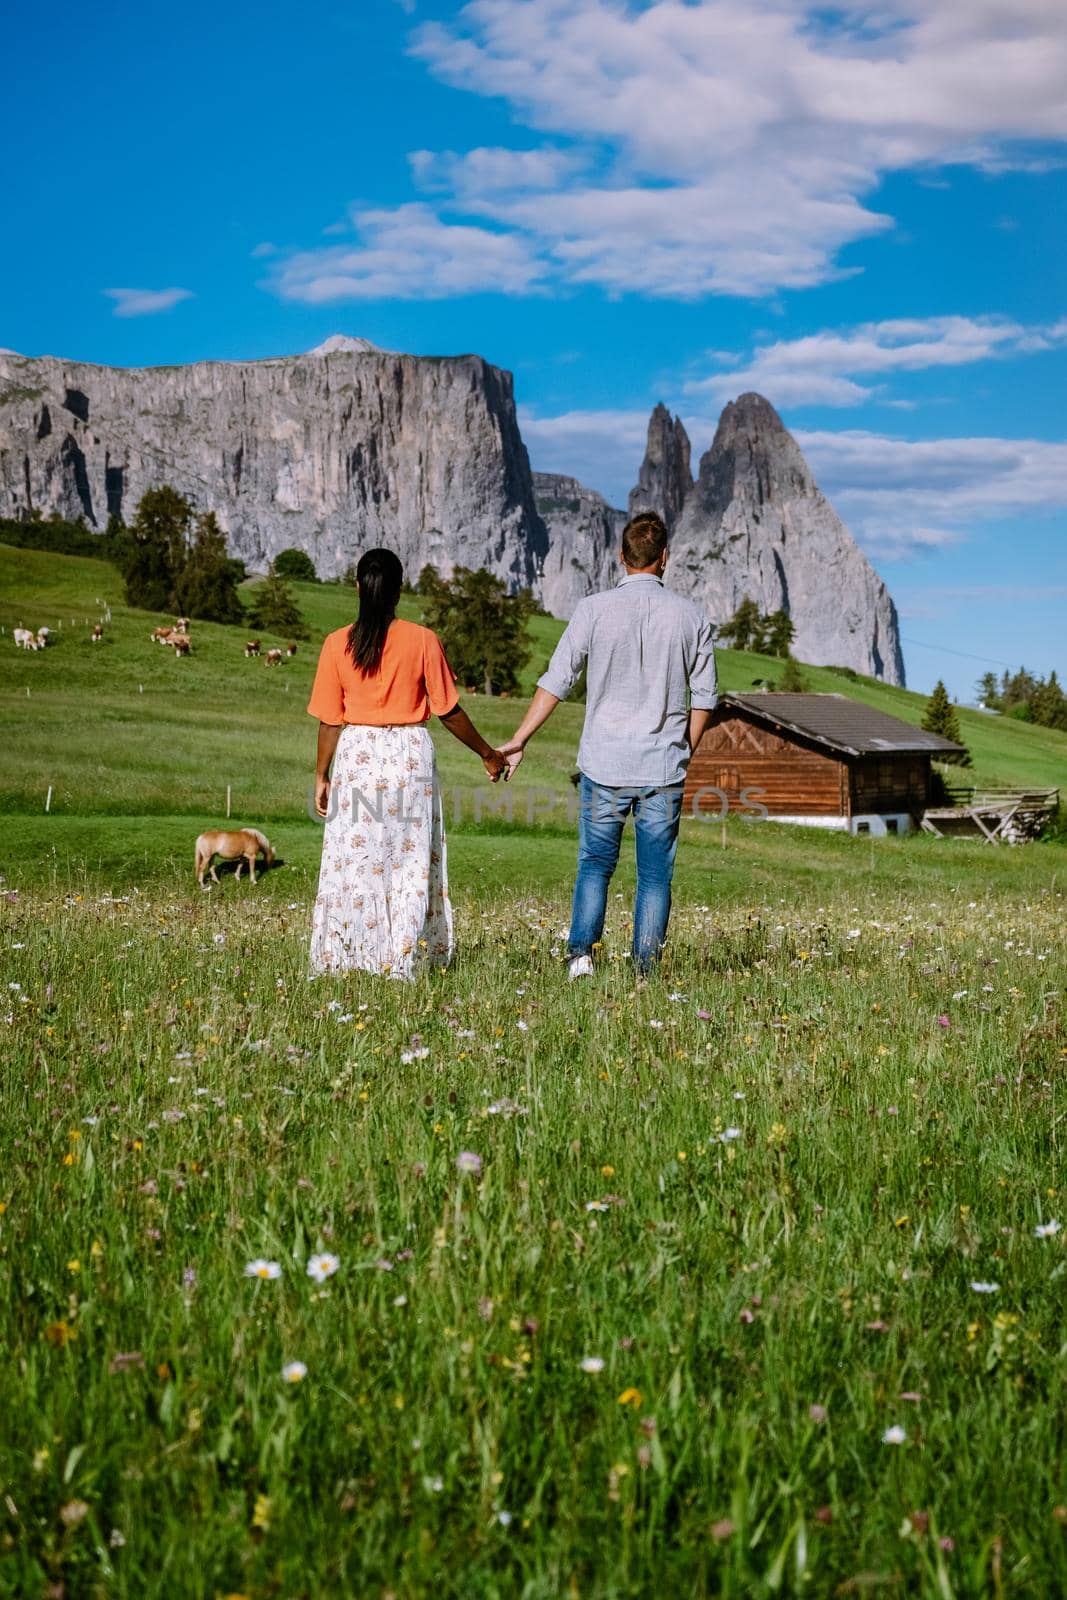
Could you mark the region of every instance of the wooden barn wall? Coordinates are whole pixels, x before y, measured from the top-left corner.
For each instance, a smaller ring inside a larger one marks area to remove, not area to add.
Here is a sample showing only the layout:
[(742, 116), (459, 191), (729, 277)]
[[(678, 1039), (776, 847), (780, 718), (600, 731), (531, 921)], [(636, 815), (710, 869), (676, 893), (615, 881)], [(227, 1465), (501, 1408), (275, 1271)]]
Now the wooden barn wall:
[[(845, 759), (764, 727), (731, 710), (713, 720), (691, 760), (686, 786), (685, 805), (688, 811), (699, 789), (716, 787), (726, 793), (730, 811), (748, 810), (740, 795), (745, 789), (761, 789), (763, 793), (755, 797), (773, 815), (839, 816), (847, 814), (849, 790), (848, 769)], [(721, 809), (720, 796), (712, 794), (700, 798), (699, 809), (717, 814)]]
[(894, 756), (872, 754), (855, 758), (852, 763), (851, 808), (853, 813), (899, 811), (922, 812), (928, 801), (930, 774), (930, 757), (920, 752), (903, 752)]

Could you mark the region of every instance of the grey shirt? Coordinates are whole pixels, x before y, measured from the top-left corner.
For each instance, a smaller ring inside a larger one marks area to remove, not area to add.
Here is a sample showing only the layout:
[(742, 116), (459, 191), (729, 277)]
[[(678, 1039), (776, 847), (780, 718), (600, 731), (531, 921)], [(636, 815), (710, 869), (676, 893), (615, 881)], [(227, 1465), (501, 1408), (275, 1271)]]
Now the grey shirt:
[(693, 709), (714, 709), (717, 685), (712, 626), (700, 605), (669, 590), (651, 574), (630, 574), (613, 589), (581, 599), (538, 685), (562, 700), (567, 697), (587, 665), (586, 714), (578, 756), (579, 769), (594, 782), (614, 787), (658, 787), (683, 784), (689, 760), (687, 689)]

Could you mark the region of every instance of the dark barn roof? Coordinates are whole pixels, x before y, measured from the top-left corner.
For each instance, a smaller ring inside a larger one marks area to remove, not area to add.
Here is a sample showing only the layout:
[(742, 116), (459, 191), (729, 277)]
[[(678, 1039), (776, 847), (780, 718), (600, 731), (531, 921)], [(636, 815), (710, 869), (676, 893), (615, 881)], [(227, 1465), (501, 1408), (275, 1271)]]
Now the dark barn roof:
[(743, 710), (761, 721), (798, 734), (835, 750), (852, 755), (915, 752), (945, 753), (960, 751), (961, 746), (838, 693), (733, 692), (720, 695), (718, 705), (720, 710), (730, 707)]

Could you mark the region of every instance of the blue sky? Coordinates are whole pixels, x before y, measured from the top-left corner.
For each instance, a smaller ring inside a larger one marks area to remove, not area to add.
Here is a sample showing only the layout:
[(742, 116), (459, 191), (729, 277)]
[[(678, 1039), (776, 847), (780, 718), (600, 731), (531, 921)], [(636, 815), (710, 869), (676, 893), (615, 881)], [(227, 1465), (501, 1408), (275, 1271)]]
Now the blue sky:
[(1063, 621), (1067, 611), (1067, 304), (1065, 214), (1067, 11), (1060, 0), (891, 0), (812, 7), (801, 0), (484, 0), (465, 6), (422, 0), (364, 0), (347, 5), (208, 5), (103, 4), (20, 12), (7, 25), (5, 247), (0, 253), (0, 345), (125, 366), (303, 351), (338, 330), (418, 354), (476, 351), (513, 372), (533, 465), (572, 472), (619, 503), (637, 472), (649, 407), (661, 398), (687, 419), (697, 456), (709, 444), (722, 402), (745, 387), (765, 392), (800, 439), (819, 480), (887, 581), (901, 611), (909, 682), (924, 690), (940, 675), (964, 699), (986, 663), (1067, 671)]

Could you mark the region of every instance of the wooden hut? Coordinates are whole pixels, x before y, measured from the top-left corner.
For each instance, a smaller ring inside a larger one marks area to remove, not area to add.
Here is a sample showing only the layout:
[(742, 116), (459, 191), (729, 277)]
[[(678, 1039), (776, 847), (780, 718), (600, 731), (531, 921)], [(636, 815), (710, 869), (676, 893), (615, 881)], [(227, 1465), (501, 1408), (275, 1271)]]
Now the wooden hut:
[(931, 798), (931, 760), (934, 755), (949, 756), (961, 750), (958, 745), (840, 694), (758, 692), (723, 694), (690, 764), (685, 795), (686, 812), (759, 814), (760, 805), (771, 819), (871, 834), (901, 833), (919, 825)]

